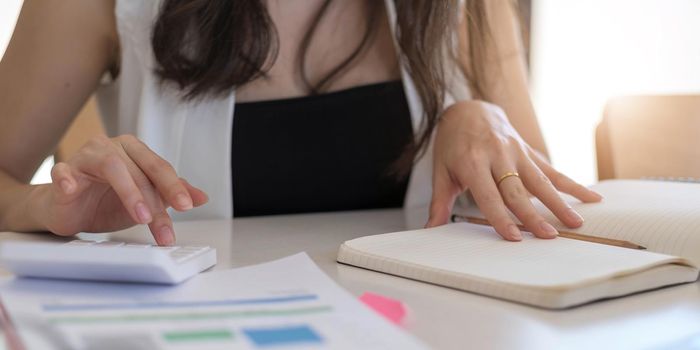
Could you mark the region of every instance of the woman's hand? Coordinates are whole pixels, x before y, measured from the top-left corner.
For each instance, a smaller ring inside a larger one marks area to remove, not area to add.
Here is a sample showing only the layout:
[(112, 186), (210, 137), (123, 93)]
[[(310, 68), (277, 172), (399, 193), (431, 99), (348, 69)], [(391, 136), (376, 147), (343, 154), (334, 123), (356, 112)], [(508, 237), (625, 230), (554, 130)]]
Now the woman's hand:
[[(462, 101), (451, 106), (444, 113), (437, 128), (434, 151), (433, 194), (430, 209), (430, 218), (426, 226), (430, 227), (444, 224), (448, 222), (455, 199), (461, 193), (469, 189), (481, 211), (499, 234), (507, 240), (517, 241), (522, 239), (522, 234), (508, 214), (508, 209), (536, 236), (542, 238), (554, 238), (558, 233), (535, 209), (529, 198), (530, 193), (538, 198), (568, 227), (580, 227), (583, 222), (582, 217), (560, 198), (557, 190), (570, 194), (584, 202), (596, 202), (602, 199), (600, 195), (575, 182), (554, 169), (539, 155), (525, 143), (509, 122), (503, 110), (495, 105), (480, 101)], [(496, 183), (504, 174), (517, 172), (520, 176), (509, 176)]]
[(70, 235), (80, 232), (102, 232), (122, 229), (138, 224), (147, 224), (157, 243), (161, 245), (172, 245), (175, 240), (171, 219), (165, 209), (172, 207), (179, 211), (185, 211), (206, 203), (208, 199), (205, 193), (178, 177), (171, 165), (152, 151), (143, 143), (133, 136), (126, 135), (110, 139), (106, 137), (97, 137), (90, 141), (66, 162), (56, 163), (51, 172), (52, 180), (44, 192), (40, 201), (42, 206), (41, 219), (47, 229), (59, 235)]

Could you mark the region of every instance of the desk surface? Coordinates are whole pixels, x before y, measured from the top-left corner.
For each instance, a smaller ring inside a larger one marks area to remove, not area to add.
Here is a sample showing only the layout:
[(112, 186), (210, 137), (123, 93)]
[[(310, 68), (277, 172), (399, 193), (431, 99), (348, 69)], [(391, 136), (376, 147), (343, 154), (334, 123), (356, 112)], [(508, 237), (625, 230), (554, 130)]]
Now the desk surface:
[[(409, 226), (413, 216), (401, 210), (379, 210), (335, 213), (261, 217), (219, 221), (179, 222), (175, 228), (179, 245), (208, 245), (217, 248), (218, 258), (217, 269), (243, 266), (273, 260), (305, 250), (325, 272), (341, 285), (356, 295), (371, 291), (404, 301), (410, 310), (405, 328), (428, 344), (438, 349), (487, 348), (491, 349), (600, 348), (664, 348), (680, 344), (700, 346), (700, 283), (689, 284), (592, 304), (564, 311), (550, 311), (512, 303), (335, 263), (337, 247), (346, 240), (362, 236), (402, 230)], [(80, 234), (83, 239), (106, 239), (153, 243), (143, 226), (106, 235)], [(20, 239), (25, 240), (58, 240), (59, 238), (46, 234), (0, 233), (0, 240)]]

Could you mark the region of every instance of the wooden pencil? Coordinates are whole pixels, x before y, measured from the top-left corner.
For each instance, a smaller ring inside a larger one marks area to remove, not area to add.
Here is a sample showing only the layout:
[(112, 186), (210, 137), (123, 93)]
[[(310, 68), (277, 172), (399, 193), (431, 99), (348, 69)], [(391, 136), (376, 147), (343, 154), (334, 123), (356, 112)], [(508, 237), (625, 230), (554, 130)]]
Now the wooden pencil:
[[(627, 241), (612, 239), (589, 235), (558, 230), (560, 237), (602, 244), (640, 250), (645, 250), (646, 248), (640, 245)], [(461, 220), (475, 224), (491, 226), (487, 220), (483, 218), (457, 215), (456, 214), (450, 219), (454, 222)], [(521, 230), (528, 231), (523, 225), (517, 225)]]

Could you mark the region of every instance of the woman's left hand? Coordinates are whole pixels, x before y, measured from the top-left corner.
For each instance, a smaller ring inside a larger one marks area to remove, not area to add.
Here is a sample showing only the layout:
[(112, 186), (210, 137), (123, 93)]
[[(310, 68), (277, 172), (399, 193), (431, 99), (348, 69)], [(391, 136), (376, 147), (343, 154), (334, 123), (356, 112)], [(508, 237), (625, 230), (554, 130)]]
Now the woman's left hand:
[[(518, 241), (522, 239), (522, 234), (509, 215), (508, 209), (536, 236), (542, 238), (555, 238), (558, 232), (536, 210), (529, 198), (530, 193), (538, 198), (568, 227), (580, 227), (583, 222), (582, 217), (560, 198), (557, 190), (570, 194), (584, 202), (596, 202), (602, 199), (600, 195), (575, 182), (552, 168), (544, 158), (527, 145), (510, 123), (504, 111), (496, 105), (481, 101), (460, 101), (445, 110), (437, 127), (434, 150), (433, 193), (430, 208), (430, 216), (427, 227), (445, 224), (449, 220), (456, 197), (469, 188), (482, 213), (501, 236), (507, 240)], [(498, 183), (499, 178), (509, 173), (518, 173), (520, 176), (507, 176)]]

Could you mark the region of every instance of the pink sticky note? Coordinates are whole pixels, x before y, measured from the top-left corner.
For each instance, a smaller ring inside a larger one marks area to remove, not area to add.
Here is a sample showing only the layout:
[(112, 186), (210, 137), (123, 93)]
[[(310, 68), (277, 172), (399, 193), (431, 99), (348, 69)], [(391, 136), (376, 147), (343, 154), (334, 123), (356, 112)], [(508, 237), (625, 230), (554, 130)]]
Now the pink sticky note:
[(396, 300), (377, 294), (369, 292), (364, 292), (359, 298), (362, 302), (390, 321), (395, 324), (400, 325), (406, 316), (406, 309), (404, 305), (401, 301)]

